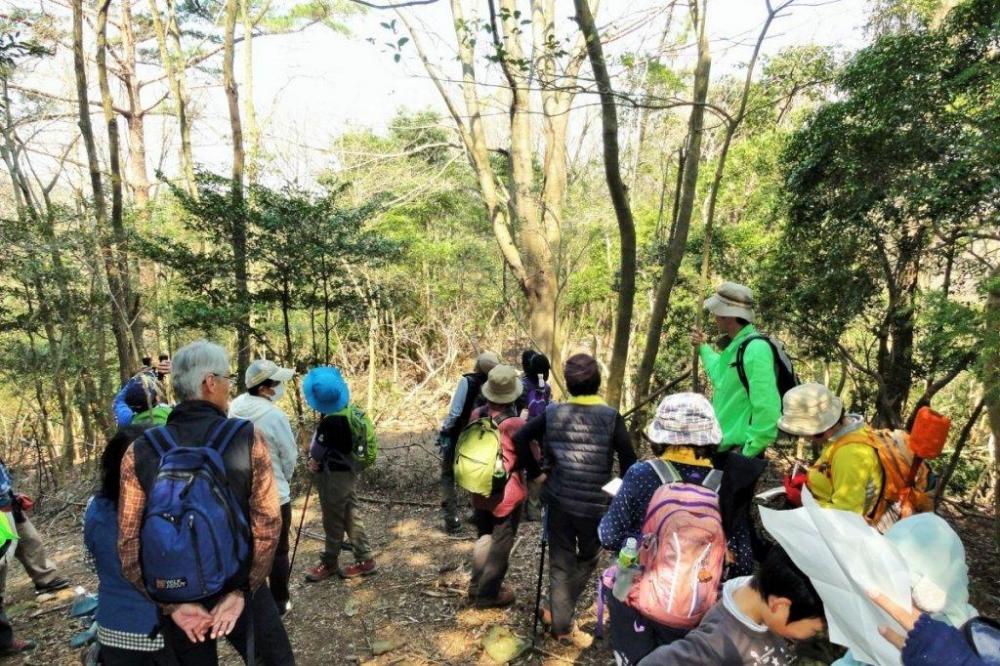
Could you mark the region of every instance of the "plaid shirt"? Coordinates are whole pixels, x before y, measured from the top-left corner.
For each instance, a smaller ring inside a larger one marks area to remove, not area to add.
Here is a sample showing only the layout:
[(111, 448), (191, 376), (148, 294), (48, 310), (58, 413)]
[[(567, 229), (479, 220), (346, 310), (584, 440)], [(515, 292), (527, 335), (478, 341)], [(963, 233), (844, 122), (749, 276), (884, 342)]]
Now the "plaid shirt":
[[(281, 529), (281, 516), (268, 446), (261, 434), (255, 431), (251, 454), (251, 495), (249, 500), (250, 514), (249, 518), (253, 541), (253, 553), (249, 577), (250, 589), (255, 592), (265, 580), (271, 568)], [(121, 491), (119, 505), (119, 526), (118, 549), (125, 578), (141, 591), (145, 592), (140, 563), (140, 544), (139, 537), (146, 500), (145, 493), (136, 474), (133, 444), (125, 453), (121, 467)], [(162, 605), (163, 612), (168, 615), (175, 607)]]

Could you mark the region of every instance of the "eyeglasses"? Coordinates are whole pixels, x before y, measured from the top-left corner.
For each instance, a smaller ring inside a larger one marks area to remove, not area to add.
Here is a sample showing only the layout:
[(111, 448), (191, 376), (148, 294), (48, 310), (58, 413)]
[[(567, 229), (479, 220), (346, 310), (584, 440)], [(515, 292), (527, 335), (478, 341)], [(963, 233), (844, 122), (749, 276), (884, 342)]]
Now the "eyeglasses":
[(227, 379), (230, 383), (234, 383), (237, 379), (237, 375), (233, 373), (227, 374), (223, 374), (213, 372), (209, 374), (220, 379)]

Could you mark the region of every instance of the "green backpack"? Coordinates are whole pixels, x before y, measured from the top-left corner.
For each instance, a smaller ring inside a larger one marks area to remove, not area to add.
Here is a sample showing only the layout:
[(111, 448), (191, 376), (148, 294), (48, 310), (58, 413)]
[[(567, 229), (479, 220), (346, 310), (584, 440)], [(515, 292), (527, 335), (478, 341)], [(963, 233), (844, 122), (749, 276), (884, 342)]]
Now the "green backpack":
[(353, 403), (336, 413), (347, 418), (352, 436), (352, 456), (354, 460), (362, 469), (370, 467), (375, 463), (378, 452), (378, 442), (372, 421), (361, 409)]
[(168, 417), (172, 410), (172, 406), (160, 403), (145, 411), (138, 413), (133, 417), (132, 424), (139, 425), (162, 426), (166, 424)]
[(499, 426), (507, 417), (500, 417), (496, 422), (487, 415), (472, 422), (463, 429), (456, 444), (454, 464), (454, 477), (457, 484), (464, 489), (474, 494), (489, 497), (503, 490), (509, 476), (505, 468)]

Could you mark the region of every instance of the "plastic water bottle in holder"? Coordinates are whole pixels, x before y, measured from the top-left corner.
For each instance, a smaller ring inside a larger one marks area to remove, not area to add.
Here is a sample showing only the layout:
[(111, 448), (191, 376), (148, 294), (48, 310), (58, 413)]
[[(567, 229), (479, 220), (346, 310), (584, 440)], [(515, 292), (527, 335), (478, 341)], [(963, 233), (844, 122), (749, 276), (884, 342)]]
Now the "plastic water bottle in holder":
[(620, 551), (618, 557), (618, 565), (613, 590), (614, 597), (620, 601), (624, 601), (627, 597), (635, 574), (638, 570), (638, 548), (636, 539), (630, 536), (626, 541), (625, 545)]

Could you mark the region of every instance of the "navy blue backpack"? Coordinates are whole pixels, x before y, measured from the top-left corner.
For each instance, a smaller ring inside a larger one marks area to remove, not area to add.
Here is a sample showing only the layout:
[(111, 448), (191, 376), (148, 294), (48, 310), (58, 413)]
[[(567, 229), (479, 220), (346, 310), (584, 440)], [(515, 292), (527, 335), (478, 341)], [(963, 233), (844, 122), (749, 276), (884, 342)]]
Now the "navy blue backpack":
[(159, 456), (158, 471), (147, 496), (140, 536), (142, 574), (147, 591), (152, 599), (162, 603), (182, 603), (200, 600), (222, 592), (228, 583), (248, 569), (251, 553), (251, 532), (244, 512), (229, 486), (223, 456), (238, 431), (250, 422), (239, 419), (225, 419), (211, 432), (204, 446), (179, 446), (165, 426), (146, 430), (145, 437)]

